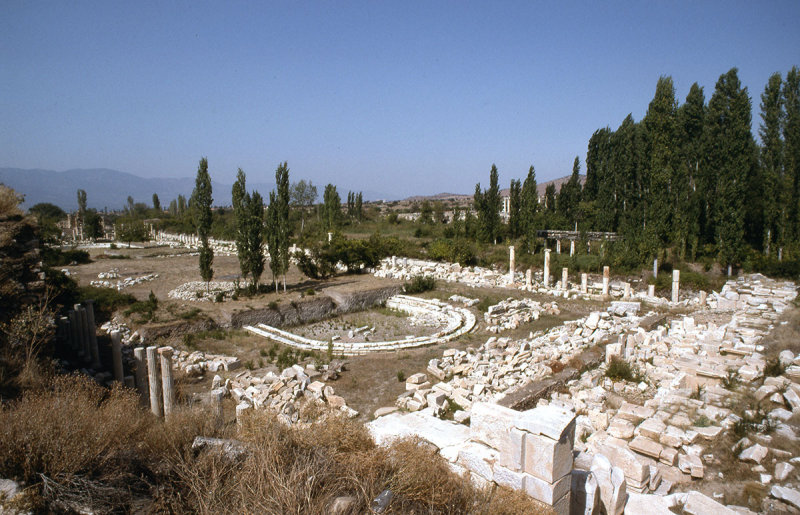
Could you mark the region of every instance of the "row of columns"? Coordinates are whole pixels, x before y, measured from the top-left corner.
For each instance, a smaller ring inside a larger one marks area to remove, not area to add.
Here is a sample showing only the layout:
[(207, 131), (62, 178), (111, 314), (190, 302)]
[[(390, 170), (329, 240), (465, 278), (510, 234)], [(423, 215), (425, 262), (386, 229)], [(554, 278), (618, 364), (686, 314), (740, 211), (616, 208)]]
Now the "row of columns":
[(60, 317), (57, 323), (57, 335), (59, 340), (66, 343), (70, 348), (84, 363), (88, 364), (90, 368), (99, 369), (101, 365), (99, 358), (94, 312), (94, 301), (90, 299), (81, 304), (75, 304), (65, 317)]
[(173, 349), (169, 347), (148, 346), (134, 348), (134, 357), (136, 364), (136, 387), (145, 406), (149, 403), (151, 412), (158, 417), (171, 415), (174, 411), (175, 397), (174, 383), (172, 372), (172, 361)]
[[(543, 283), (546, 289), (550, 287), (550, 249), (544, 249)], [(671, 301), (677, 303), (679, 298), (680, 270), (673, 270), (672, 292)], [(610, 266), (603, 266), (602, 295), (609, 296), (610, 278)], [(515, 281), (515, 246), (509, 246), (509, 278), (512, 283)], [(568, 268), (564, 267), (562, 270), (562, 279), (559, 285), (562, 290), (568, 290)], [(581, 293), (588, 293), (588, 275), (585, 273), (581, 273)], [(526, 288), (532, 288), (532, 271), (528, 269), (525, 275), (525, 284)], [(629, 283), (625, 283), (623, 298), (631, 298), (631, 287)], [(655, 297), (655, 285), (648, 285), (648, 296)], [(653, 265), (653, 275), (657, 278), (658, 266), (658, 260), (655, 259)], [(700, 297), (701, 305), (704, 305), (707, 296), (706, 292), (701, 292)]]

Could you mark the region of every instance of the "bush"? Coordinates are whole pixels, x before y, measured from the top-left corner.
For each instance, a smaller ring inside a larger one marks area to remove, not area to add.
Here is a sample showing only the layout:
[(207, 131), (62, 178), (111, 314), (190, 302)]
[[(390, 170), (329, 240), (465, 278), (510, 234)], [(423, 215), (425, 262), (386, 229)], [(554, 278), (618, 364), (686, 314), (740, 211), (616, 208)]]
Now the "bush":
[(616, 356), (612, 357), (607, 366), (605, 376), (613, 380), (622, 380), (634, 382), (640, 382), (643, 378), (638, 369), (620, 357)]
[(397, 378), (398, 382), (402, 382), (405, 381), (406, 378), (405, 373), (403, 370), (399, 370), (397, 373)]
[(428, 276), (414, 276), (410, 283), (405, 283), (404, 286), (405, 293), (412, 294), (421, 293), (435, 289), (435, 278)]
[(45, 246), (40, 249), (40, 255), (45, 266), (53, 267), (66, 266), (72, 264), (83, 264), (92, 263), (88, 251), (73, 249), (63, 251), (59, 249)]
[(120, 292), (113, 288), (87, 286), (78, 288), (78, 297), (77, 302), (82, 302), (89, 299), (94, 299), (95, 319), (99, 325), (111, 319), (115, 311), (121, 308), (133, 305), (137, 302), (133, 295)]
[(768, 360), (765, 366), (764, 373), (765, 377), (776, 377), (781, 375), (785, 372), (785, 368), (778, 358), (773, 358)]

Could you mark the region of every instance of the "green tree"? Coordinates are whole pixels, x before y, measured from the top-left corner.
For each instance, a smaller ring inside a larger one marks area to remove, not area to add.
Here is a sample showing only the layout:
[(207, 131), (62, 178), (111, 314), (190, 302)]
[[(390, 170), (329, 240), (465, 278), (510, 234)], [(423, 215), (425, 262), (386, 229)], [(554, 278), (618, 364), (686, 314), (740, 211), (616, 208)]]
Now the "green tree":
[(363, 219), (363, 199), (362, 192), (357, 192), (355, 199), (355, 217), (358, 222), (361, 222)]
[(535, 241), (536, 221), (539, 210), (539, 201), (538, 188), (534, 166), (532, 164), (522, 185), (520, 199), (520, 220), (521, 230), (528, 242), (529, 246)]
[(759, 128), (759, 134), (762, 144), (760, 150), (760, 163), (763, 180), (763, 199), (764, 235), (763, 247), (766, 254), (769, 254), (773, 243), (782, 246), (785, 240), (784, 230), (786, 226), (788, 215), (787, 208), (791, 202), (790, 189), (784, 184), (782, 127), (784, 119), (782, 81), (780, 73), (774, 73), (769, 79), (764, 91), (761, 96), (761, 117), (762, 121)]
[(571, 229), (576, 219), (581, 196), (580, 167), (580, 161), (577, 155), (574, 160), (572, 173), (569, 180), (562, 184), (556, 203), (557, 208), (559, 213), (568, 224), (568, 229)]
[(162, 209), (161, 207), (160, 200), (157, 194), (158, 193), (153, 193), (152, 199), (153, 205), (153, 209), (156, 213), (157, 214), (161, 214)]
[(522, 189), (520, 180), (511, 180), (510, 184), (509, 203), (509, 217), (508, 222), (509, 232), (509, 236), (513, 239), (519, 238), (522, 234), (521, 209), (521, 204), (522, 200), (521, 189)]
[(214, 273), (213, 266), (213, 251), (209, 244), (209, 233), (212, 223), (212, 217), (211, 206), (213, 201), (211, 180), (208, 170), (208, 163), (207, 158), (203, 157), (199, 163), (196, 179), (195, 187), (192, 196), (192, 204), (196, 212), (196, 219), (198, 235), (201, 241), (201, 246), (199, 254), (199, 266), (202, 279), (207, 283), (207, 292)]
[(795, 253), (799, 253), (797, 248), (800, 241), (800, 69), (795, 65), (787, 74), (783, 88), (783, 100), (785, 112), (785, 121), (783, 130), (784, 142), (784, 183), (789, 192), (790, 198), (788, 213), (789, 220), (788, 225), (791, 231), (791, 241), (795, 249)]
[(677, 104), (672, 78), (661, 76), (658, 81), (654, 97), (643, 120), (647, 145), (648, 159), (645, 182), (646, 190), (644, 248), (648, 257), (656, 257), (671, 241), (673, 234), (675, 191), (680, 188), (681, 181), (677, 180), (678, 158)]
[(87, 207), (87, 196), (85, 190), (81, 189), (78, 189), (77, 192), (78, 212), (81, 218), (86, 211)]
[(281, 272), (283, 276), (284, 293), (286, 290), (286, 276), (289, 266), (289, 243), (291, 235), (291, 227), (289, 221), (289, 206), (290, 202), (289, 179), (289, 174), (288, 161), (278, 165), (276, 172), (277, 202), (275, 205), (277, 212), (276, 218), (278, 232), (279, 230), (278, 248)]
[(679, 215), (686, 232), (686, 241), (691, 251), (691, 256), (694, 260), (706, 218), (704, 197), (700, 187), (701, 176), (700, 175), (701, 165), (704, 155), (704, 135), (705, 99), (702, 87), (695, 82), (691, 87), (684, 104), (679, 107), (678, 113), (681, 141), (680, 145), (683, 171), (686, 176), (686, 188), (682, 198), (676, 203), (676, 213), (679, 209), (683, 214)]
[(302, 178), (298, 183), (292, 183), (290, 197), (291, 195), (291, 205), (297, 209), (299, 209), (301, 214), (301, 232), (304, 230), (305, 210), (314, 205), (318, 196), (316, 185), (315, 187), (310, 180), (306, 183)]
[(242, 277), (246, 278), (249, 271), (249, 258), (248, 239), (250, 219), (251, 214), (244, 200), (248, 195), (246, 189), (246, 176), (243, 170), (239, 168), (237, 174), (237, 178), (232, 187), (232, 206), (234, 219), (235, 233), (235, 240), (237, 248), (237, 255), (240, 267)]
[(328, 231), (334, 231), (338, 229), (340, 225), (341, 215), (341, 201), (335, 186), (329, 183), (325, 188), (323, 198), (323, 226)]
[(257, 190), (250, 194), (245, 194), (244, 205), (247, 217), (245, 242), (246, 250), (246, 269), (251, 277), (254, 291), (257, 291), (260, 278), (263, 272), (265, 265), (265, 260), (263, 248), (264, 244), (264, 208), (263, 199)]
[(474, 203), (478, 216), (479, 238), (483, 241), (497, 243), (501, 230), (500, 210), (502, 206), (502, 201), (498, 184), (499, 180), (497, 167), (493, 164), (490, 171), (490, 175), (489, 188), (481, 192), (479, 182), (476, 186), (476, 190), (474, 196)]
[(548, 213), (556, 213), (556, 189), (554, 183), (551, 182), (546, 186), (545, 191), (545, 211)]
[(751, 116), (751, 104), (746, 88), (741, 85), (736, 67), (719, 77), (714, 92), (709, 102), (706, 120), (706, 129), (709, 140), (707, 156), (707, 165), (717, 170), (717, 182), (716, 195), (718, 199), (714, 214), (716, 225), (718, 252), (721, 263), (728, 265), (737, 264), (743, 258), (745, 239), (745, 198), (753, 154), (754, 144), (750, 130)]

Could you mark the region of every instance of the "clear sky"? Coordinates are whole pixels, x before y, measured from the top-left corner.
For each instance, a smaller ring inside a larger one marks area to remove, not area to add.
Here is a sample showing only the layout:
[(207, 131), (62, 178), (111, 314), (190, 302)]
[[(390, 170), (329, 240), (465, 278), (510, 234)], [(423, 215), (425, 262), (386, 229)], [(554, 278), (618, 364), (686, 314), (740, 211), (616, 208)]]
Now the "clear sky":
[(735, 65), (754, 102), (754, 129), (759, 121), (758, 100), (770, 74), (800, 64), (800, 1), (479, 2), (400, 1), (162, 2), (74, 2), (0, 1), (0, 166), (63, 170), (73, 168), (112, 168), (143, 176), (193, 177), (200, 157), (207, 155), (213, 180), (231, 183), (239, 166), (253, 182), (273, 182), (277, 163), (288, 160), (292, 178), (393, 197), (444, 192), (472, 193), (476, 182), (486, 183), (492, 162), (498, 165), (502, 187), (534, 165), (540, 182), (569, 174), (576, 154), (583, 162), (589, 137), (598, 127), (616, 127), (629, 112), (639, 121), (645, 113), (660, 75), (672, 75), (681, 101), (696, 80), (709, 98), (718, 77)]

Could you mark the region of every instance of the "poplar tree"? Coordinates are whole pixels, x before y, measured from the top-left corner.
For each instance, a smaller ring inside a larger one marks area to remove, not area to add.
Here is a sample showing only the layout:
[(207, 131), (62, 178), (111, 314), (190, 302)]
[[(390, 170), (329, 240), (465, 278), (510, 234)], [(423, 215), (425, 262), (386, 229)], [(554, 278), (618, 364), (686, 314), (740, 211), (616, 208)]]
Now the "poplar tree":
[(283, 275), (284, 293), (286, 289), (286, 276), (289, 266), (289, 241), (290, 237), (289, 210), (290, 195), (289, 190), (289, 173), (288, 162), (280, 163), (276, 171), (276, 184), (277, 192), (275, 196), (271, 194), (269, 210), (272, 211), (272, 225), (270, 229), (274, 234), (274, 251), (271, 245), (270, 250), (271, 260), (270, 264), (273, 272), (276, 277), (276, 291), (277, 289), (277, 275)]
[(232, 187), (232, 205), (234, 220), (235, 240), (237, 248), (237, 255), (240, 267), (242, 277), (246, 278), (249, 270), (248, 261), (248, 234), (249, 214), (246, 207), (245, 200), (247, 195), (246, 188), (246, 175), (240, 167), (237, 173), (237, 178)]
[(498, 172), (496, 167), (493, 163), (490, 173), (490, 181), (489, 188), (485, 190), (481, 193), (479, 182), (476, 186), (476, 191), (474, 197), (475, 208), (478, 214), (479, 233), (481, 240), (496, 243), (499, 236), (501, 224), (500, 217), (500, 212), (502, 205), (498, 183)]
[(509, 235), (513, 240), (521, 236), (521, 221), (520, 217), (521, 209), (521, 182), (518, 180), (512, 180), (510, 184), (509, 202), (510, 206), (508, 227), (509, 225)]
[(335, 186), (329, 183), (325, 188), (323, 196), (323, 225), (327, 231), (335, 231), (339, 227), (341, 216), (341, 201)]
[(748, 177), (752, 161), (753, 142), (750, 130), (751, 114), (751, 104), (746, 88), (741, 85), (736, 67), (720, 76), (708, 105), (706, 131), (709, 139), (708, 154), (708, 167), (713, 167), (717, 172), (716, 205), (714, 213), (716, 228), (718, 257), (723, 265), (734, 265), (742, 259), (744, 253), (745, 235), (745, 199)]
[[(797, 247), (800, 236), (800, 70), (795, 65), (787, 74), (783, 89), (783, 100), (785, 109), (784, 138), (784, 167), (785, 177), (784, 182), (790, 194), (789, 207), (788, 211), (789, 221), (788, 225), (791, 230), (791, 238), (793, 246)], [(795, 247), (795, 252), (799, 251)]]
[(677, 158), (678, 140), (676, 112), (677, 106), (672, 78), (661, 76), (658, 81), (654, 97), (643, 120), (647, 141), (647, 149), (649, 157), (646, 179), (646, 207), (644, 245), (649, 257), (656, 257), (669, 241), (672, 234), (674, 211), (675, 192), (680, 186), (681, 181), (677, 176)]
[(363, 201), (362, 192), (357, 192), (355, 199), (355, 212), (356, 220), (360, 223), (363, 219)]
[(264, 269), (265, 261), (263, 249), (264, 243), (263, 230), (264, 232), (264, 208), (263, 199), (257, 190), (250, 194), (245, 194), (244, 209), (247, 217), (245, 241), (246, 251), (246, 270), (251, 275), (254, 291), (258, 291), (258, 287), (259, 281)]
[(678, 121), (681, 141), (680, 146), (682, 164), (686, 178), (686, 190), (676, 206), (676, 210), (683, 212), (685, 217), (686, 242), (691, 254), (693, 260), (699, 244), (701, 231), (705, 221), (705, 202), (703, 196), (703, 192), (699, 187), (701, 165), (704, 155), (704, 144), (703, 133), (705, 113), (705, 100), (703, 89), (695, 82), (691, 87), (685, 102), (678, 110)]
[(520, 199), (520, 228), (522, 233), (527, 239), (530, 246), (535, 240), (536, 222), (537, 214), (539, 210), (538, 188), (534, 166), (532, 164), (522, 185)]
[(155, 210), (157, 214), (160, 214), (162, 210), (159, 197), (158, 197), (157, 193), (154, 193), (152, 197), (153, 206), (154, 212)]
[(769, 255), (773, 244), (780, 246), (784, 244), (784, 231), (787, 220), (788, 206), (791, 201), (790, 191), (784, 183), (782, 126), (784, 117), (783, 104), (782, 79), (780, 73), (774, 73), (769, 79), (764, 91), (761, 96), (761, 122), (758, 133), (762, 144), (760, 150), (760, 163), (763, 180), (763, 197), (764, 237), (763, 246), (765, 254)]
[(211, 210), (212, 200), (212, 189), (210, 177), (208, 171), (208, 165), (207, 158), (203, 157), (199, 163), (196, 179), (196, 183), (192, 196), (193, 205), (196, 212), (196, 219), (198, 235), (201, 241), (201, 246), (199, 256), (199, 266), (202, 279), (207, 283), (207, 293), (209, 290), (209, 283), (213, 277), (213, 251), (210, 247), (208, 242), (209, 234), (212, 222), (212, 214)]

